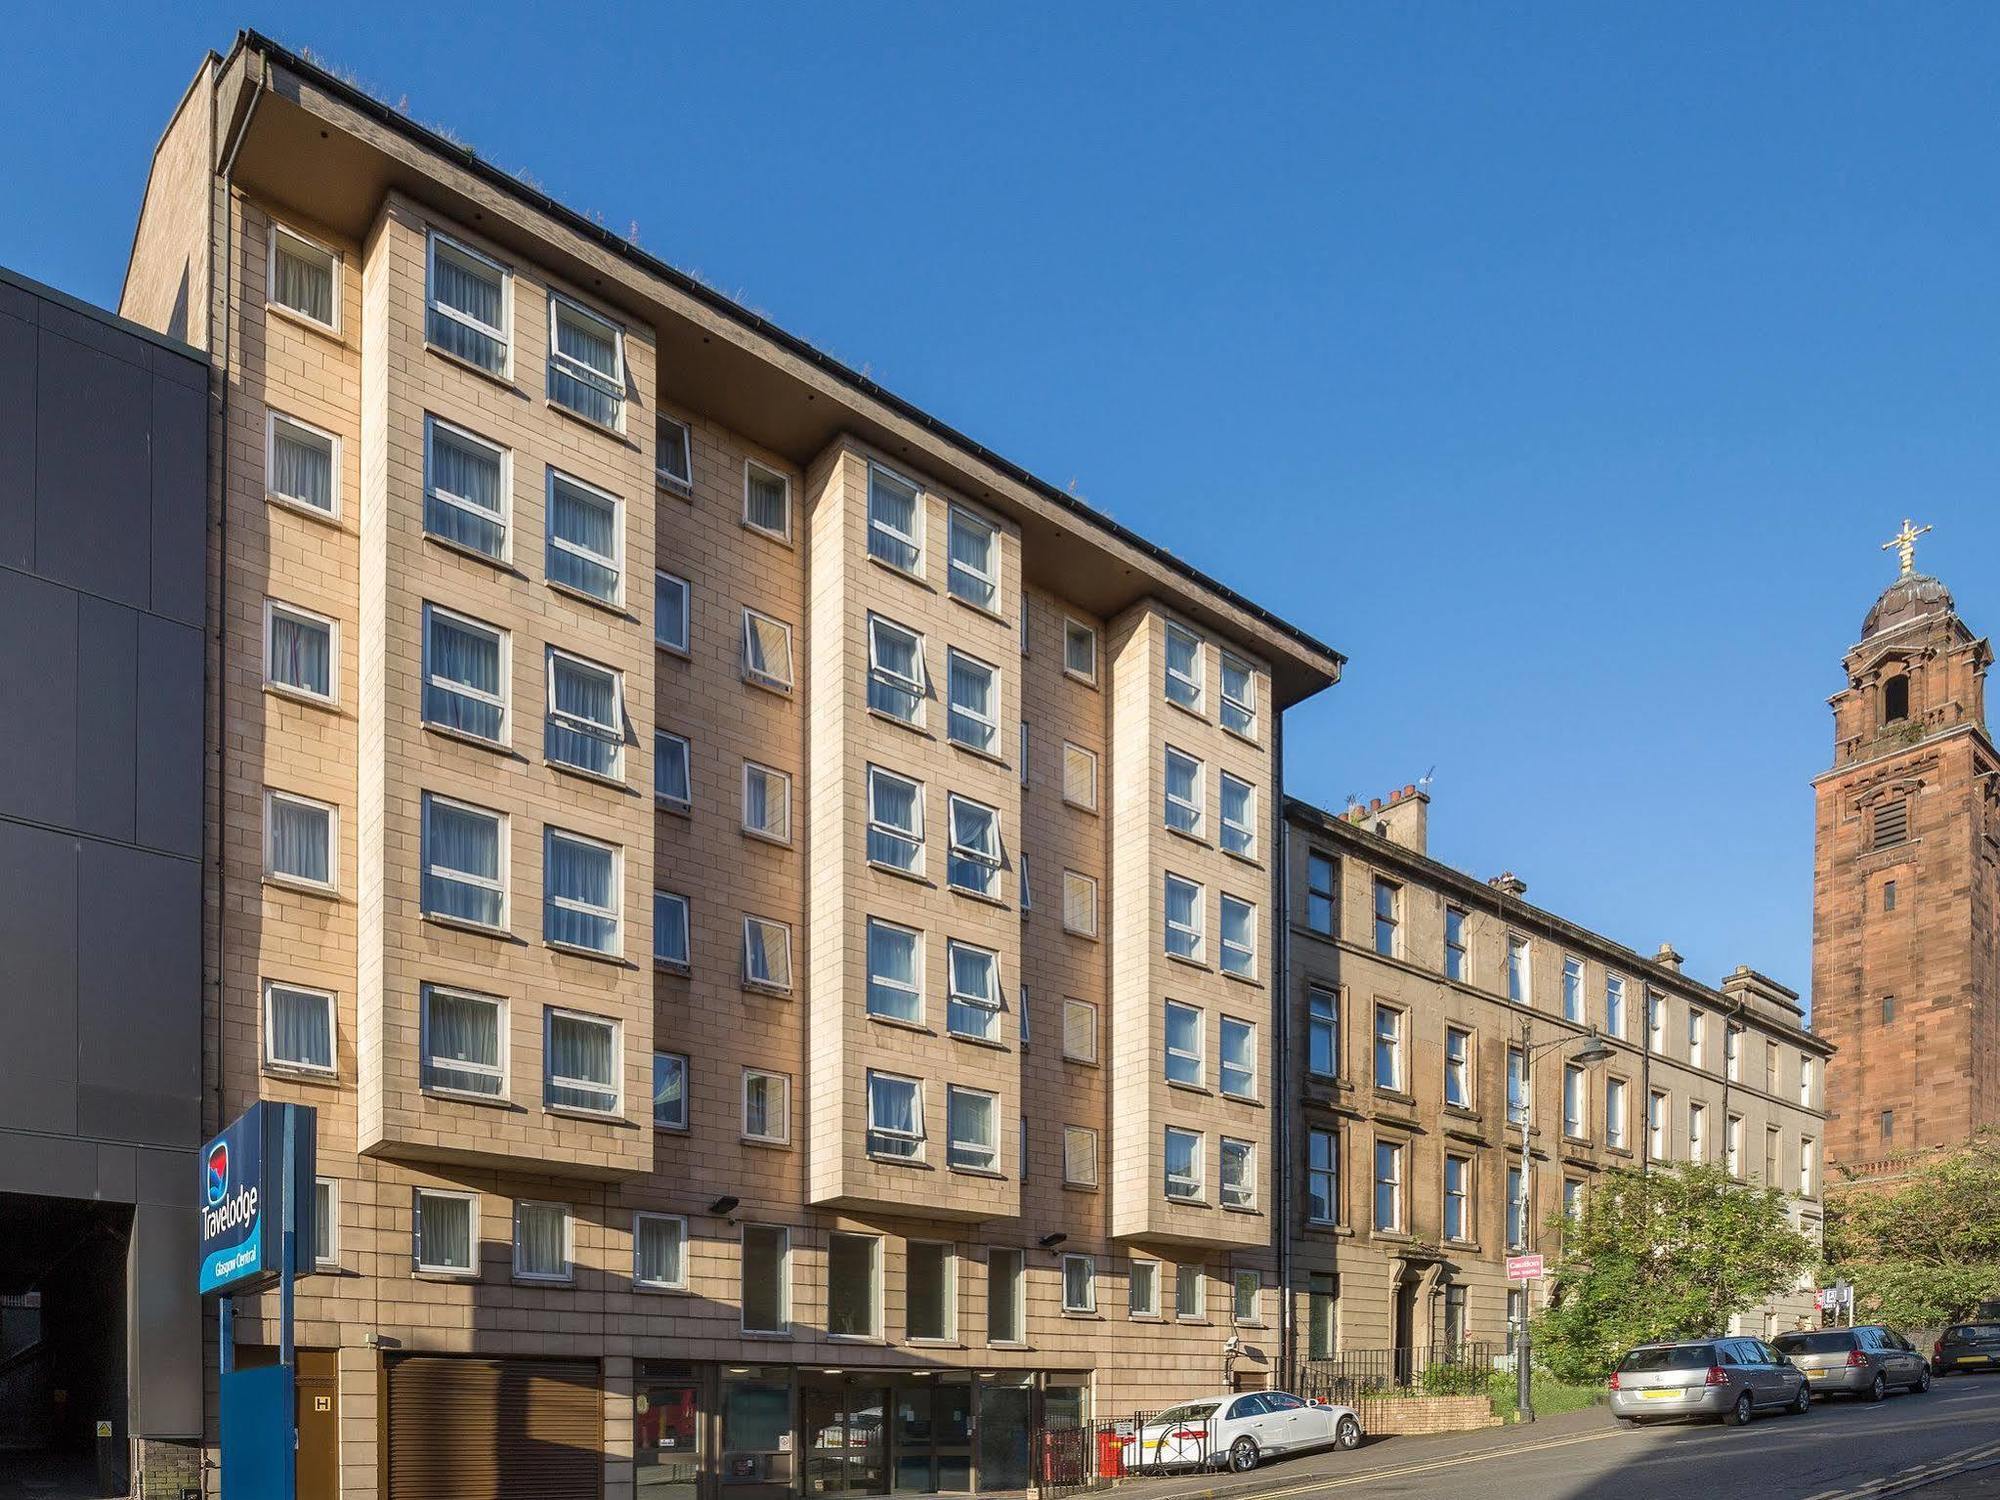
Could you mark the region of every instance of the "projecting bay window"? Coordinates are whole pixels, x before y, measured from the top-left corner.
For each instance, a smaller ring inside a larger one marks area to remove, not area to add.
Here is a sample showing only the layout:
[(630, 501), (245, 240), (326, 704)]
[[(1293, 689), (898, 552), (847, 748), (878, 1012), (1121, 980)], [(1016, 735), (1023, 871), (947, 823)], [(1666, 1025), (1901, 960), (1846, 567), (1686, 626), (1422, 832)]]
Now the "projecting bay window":
[(545, 1010), (544, 1105), (550, 1108), (613, 1115), (622, 1108), (622, 1067), (619, 1023), (606, 1018), (550, 1007)]
[(879, 465), (869, 465), (867, 507), (868, 527), (867, 548), (870, 556), (899, 571), (920, 576), (922, 563), (923, 520), (919, 487)]
[(511, 274), (503, 265), (435, 231), (428, 236), (426, 340), (442, 351), (492, 374), (506, 376), (511, 368), (510, 304)]
[(998, 1095), (989, 1092), (952, 1085), (946, 1091), (948, 1145), (946, 1162), (954, 1170), (993, 1173), (998, 1171), (1000, 1128)]
[(545, 722), (545, 756), (550, 763), (609, 780), (622, 780), (626, 729), (620, 673), (550, 647), (547, 660), (548, 710)]
[(616, 496), (552, 469), (548, 470), (546, 574), (550, 582), (615, 608), (622, 600), (622, 503)]
[(916, 930), (870, 917), (866, 927), (867, 969), (866, 1007), (869, 1014), (915, 1024), (923, 1023), (921, 934)]
[(592, 423), (615, 430), (622, 429), (626, 383), (622, 330), (615, 324), (567, 298), (552, 292), (549, 297), (550, 338), (547, 371), (547, 395), (550, 402)]
[(925, 1134), (920, 1080), (870, 1070), (866, 1075), (868, 1118), (866, 1149), (870, 1156), (896, 1161), (920, 1161), (923, 1157)]
[(948, 711), (947, 734), (951, 741), (984, 754), (998, 756), (1000, 742), (998, 721), (1000, 686), (998, 669), (955, 650), (948, 650), (947, 655)]
[(1193, 632), (1169, 621), (1165, 628), (1165, 694), (1169, 701), (1198, 712), (1202, 711), (1203, 689), (1203, 669), (1201, 640)]
[(422, 715), (425, 724), (501, 746), (508, 740), (508, 633), (497, 628), (427, 603), (423, 606)]
[(1204, 890), (1199, 884), (1170, 873), (1164, 876), (1165, 927), (1164, 932), (1165, 951), (1170, 955), (1196, 962), (1202, 962)]
[(426, 983), (420, 990), (422, 1085), (427, 1091), (486, 1099), (506, 1097), (505, 1034), (506, 1003), (497, 997)]
[(947, 943), (947, 971), (949, 983), (946, 1030), (951, 1034), (993, 1043), (1001, 1040), (1001, 999), (998, 953), (953, 939)]
[(1200, 1133), (1169, 1126), (1164, 1129), (1164, 1192), (1170, 1200), (1194, 1203), (1202, 1201), (1203, 1193), (1203, 1158), (1204, 1138)]
[(952, 596), (988, 613), (998, 613), (1000, 557), (999, 532), (991, 523), (961, 507), (953, 506), (949, 514), (949, 555), (948, 588)]
[(615, 846), (552, 828), (545, 830), (545, 863), (544, 940), (553, 946), (617, 957), (622, 941), (620, 909), (621, 851)]
[(424, 531), (449, 545), (495, 561), (507, 559), (509, 528), (508, 453), (504, 448), (427, 413), (425, 423)]
[(879, 615), (869, 614), (869, 672), (867, 698), (869, 709), (909, 724), (921, 724), (926, 693), (922, 635)]
[(923, 798), (922, 783), (870, 765), (868, 769), (868, 819), (866, 855), (869, 862), (904, 874), (921, 875), (924, 867)]
[(426, 793), (422, 794), (421, 905), (425, 916), (500, 932), (506, 928), (506, 871), (507, 819), (500, 813)]
[(998, 899), (1002, 864), (998, 811), (952, 793), (947, 801), (951, 840), (947, 882), (954, 889), (993, 899)]
[(1223, 728), (1252, 740), (1256, 739), (1256, 681), (1254, 671), (1249, 664), (1225, 651), (1221, 655), (1221, 723)]

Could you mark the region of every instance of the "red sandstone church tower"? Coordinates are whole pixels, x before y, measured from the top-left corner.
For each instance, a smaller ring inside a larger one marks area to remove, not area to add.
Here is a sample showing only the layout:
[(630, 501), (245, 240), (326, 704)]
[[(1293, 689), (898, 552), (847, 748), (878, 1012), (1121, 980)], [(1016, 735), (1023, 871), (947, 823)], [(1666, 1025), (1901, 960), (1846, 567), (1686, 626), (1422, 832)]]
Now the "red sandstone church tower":
[(1895, 540), (1902, 571), (1866, 614), (1859, 643), (1844, 658), (1846, 687), (1831, 698), (1835, 735), (1834, 767), (1817, 778), (1812, 1025), (1837, 1046), (1826, 1076), (1828, 1182), (1890, 1174), (1908, 1153), (1959, 1144), (1981, 1127), (2000, 1123), (2000, 761), (1983, 719), (1983, 682), (1993, 651), (1962, 622), (1944, 584), (1913, 569), (1916, 530), (1908, 522)]

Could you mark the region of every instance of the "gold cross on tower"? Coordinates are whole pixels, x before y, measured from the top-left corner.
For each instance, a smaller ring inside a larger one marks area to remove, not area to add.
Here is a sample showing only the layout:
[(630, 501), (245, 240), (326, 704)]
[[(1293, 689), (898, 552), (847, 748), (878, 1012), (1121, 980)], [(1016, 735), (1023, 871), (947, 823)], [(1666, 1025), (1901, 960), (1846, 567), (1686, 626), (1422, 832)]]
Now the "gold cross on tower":
[(1908, 575), (1914, 571), (1914, 551), (1916, 538), (1932, 530), (1931, 525), (1927, 524), (1920, 528), (1914, 527), (1912, 521), (1906, 518), (1899, 533), (1894, 537), (1881, 545), (1882, 550), (1897, 550), (1900, 561), (1900, 576)]

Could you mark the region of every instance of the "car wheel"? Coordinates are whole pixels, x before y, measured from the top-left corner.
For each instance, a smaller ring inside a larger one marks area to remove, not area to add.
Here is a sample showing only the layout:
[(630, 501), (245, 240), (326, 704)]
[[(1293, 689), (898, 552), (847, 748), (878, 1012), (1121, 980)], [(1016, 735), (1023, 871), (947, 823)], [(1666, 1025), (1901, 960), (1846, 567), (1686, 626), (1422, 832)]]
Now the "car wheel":
[(1803, 1415), (1808, 1414), (1811, 1408), (1811, 1394), (1809, 1385), (1802, 1381), (1790, 1408), (1795, 1415)]
[(1250, 1472), (1256, 1468), (1259, 1460), (1259, 1452), (1256, 1444), (1250, 1437), (1244, 1436), (1235, 1440), (1229, 1451), (1229, 1466), (1237, 1472)]
[(1357, 1448), (1361, 1440), (1361, 1431), (1357, 1420), (1352, 1417), (1342, 1417), (1336, 1428), (1335, 1444), (1340, 1450), (1351, 1450)]
[(1875, 1376), (1866, 1394), (1866, 1399), (1872, 1403), (1878, 1403), (1884, 1400), (1887, 1388), (1885, 1376), (1879, 1371)]
[(1751, 1394), (1746, 1390), (1739, 1395), (1728, 1420), (1739, 1426), (1749, 1425), (1752, 1420), (1754, 1412), (1754, 1404)]
[(1920, 1394), (1927, 1393), (1930, 1389), (1933, 1382), (1933, 1375), (1927, 1364), (1922, 1370), (1919, 1378), (1913, 1388), (1916, 1393)]
[(1631, 1417), (1626, 1417), (1619, 1419), (1635, 1429), (1643, 1426), (1643, 1422), (1641, 1418), (1635, 1416)]

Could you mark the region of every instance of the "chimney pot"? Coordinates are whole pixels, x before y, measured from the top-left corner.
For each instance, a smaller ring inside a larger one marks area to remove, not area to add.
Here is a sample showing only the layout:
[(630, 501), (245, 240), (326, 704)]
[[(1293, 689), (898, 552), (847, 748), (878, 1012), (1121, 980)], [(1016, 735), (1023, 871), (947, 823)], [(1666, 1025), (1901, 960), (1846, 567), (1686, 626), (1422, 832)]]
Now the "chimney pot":
[(1527, 883), (1509, 870), (1488, 879), (1488, 885), (1505, 894), (1516, 896), (1524, 896), (1527, 889)]
[(1682, 968), (1683, 957), (1669, 942), (1662, 942), (1655, 958), (1656, 962), (1677, 972)]

